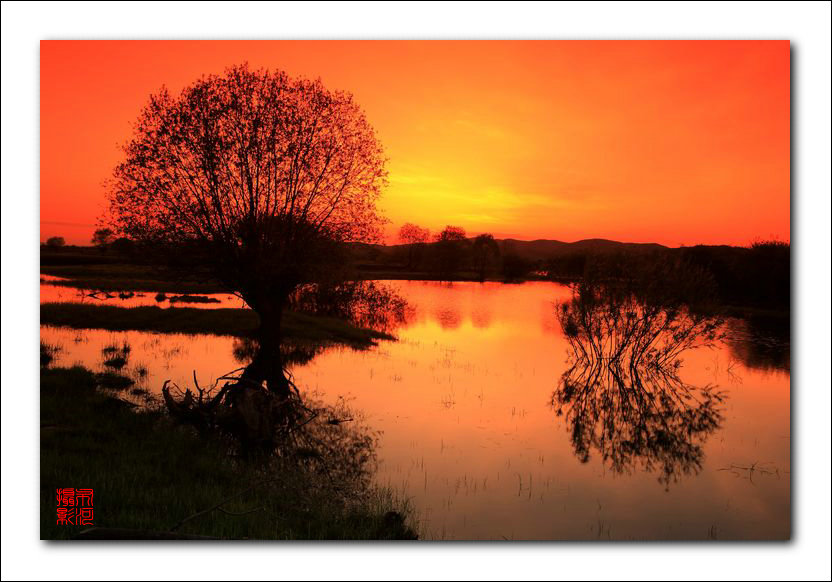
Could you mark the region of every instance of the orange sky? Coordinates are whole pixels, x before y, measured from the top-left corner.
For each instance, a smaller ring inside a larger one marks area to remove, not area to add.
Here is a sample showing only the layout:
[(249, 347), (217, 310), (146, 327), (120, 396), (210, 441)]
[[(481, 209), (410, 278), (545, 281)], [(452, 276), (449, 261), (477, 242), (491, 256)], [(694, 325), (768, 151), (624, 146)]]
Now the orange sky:
[(165, 84), (175, 92), (203, 73), (220, 73), (227, 66), (247, 61), (254, 67), (280, 68), (295, 76), (321, 77), (327, 87), (352, 91), (379, 135), (389, 158), (390, 183), (380, 204), (393, 233), (403, 221), (412, 221), (436, 231), (446, 224), (462, 225), (469, 233), (492, 232), (496, 237), (549, 238), (569, 241), (597, 237), (668, 244), (745, 244), (761, 236), (790, 240), (790, 59), (787, 41), (65, 41), (41, 42), (41, 239), (60, 234), (71, 243), (87, 244), (104, 205), (103, 183), (119, 159), (119, 150), (147, 97)]

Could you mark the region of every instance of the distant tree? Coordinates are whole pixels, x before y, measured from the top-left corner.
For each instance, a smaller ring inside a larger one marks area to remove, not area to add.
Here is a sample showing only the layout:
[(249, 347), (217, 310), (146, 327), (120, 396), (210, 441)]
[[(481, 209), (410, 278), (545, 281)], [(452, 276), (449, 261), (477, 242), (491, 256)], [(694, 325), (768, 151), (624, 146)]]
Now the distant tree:
[(790, 249), (790, 243), (779, 239), (758, 239), (760, 238), (754, 240), (751, 244), (751, 249), (762, 249), (766, 250), (771, 249)]
[(423, 228), (411, 223), (404, 223), (399, 230), (399, 239), (402, 243), (409, 244), (413, 244), (424, 243), (428, 241), (430, 236), (430, 232), (428, 228)]
[(445, 242), (449, 241), (453, 242), (464, 241), (466, 238), (466, 233), (463, 227), (447, 225), (436, 237), (437, 242)]
[(751, 305), (788, 312), (791, 301), (791, 256), (789, 243), (778, 241), (756, 241), (749, 247), (735, 247), (698, 245), (676, 250), (684, 260), (711, 273), (716, 284), (720, 301), (729, 305)]
[(440, 279), (445, 280), (451, 280), (458, 272), (462, 264), (464, 253), (464, 244), (466, 240), (466, 235), (465, 231), (462, 227), (447, 225), (440, 233), (436, 235), (436, 243), (435, 247), (437, 271)]
[(745, 293), (749, 291), (748, 287), (754, 287), (755, 301), (771, 305), (778, 305), (784, 307), (790, 305), (791, 293), (790, 242), (776, 239), (754, 241), (751, 246), (750, 257), (744, 262), (743, 269), (738, 269), (738, 275), (746, 281)]
[(516, 254), (512, 252), (503, 256), (502, 267), (502, 275), (504, 280), (508, 282), (513, 282), (520, 281), (526, 277), (532, 268), (531, 264)]
[(45, 244), (48, 248), (53, 249), (58, 249), (65, 246), (65, 239), (59, 236), (55, 236), (47, 239)]
[(93, 245), (97, 246), (103, 250), (115, 240), (115, 235), (112, 229), (108, 228), (100, 228), (95, 231), (91, 241)]
[(430, 236), (430, 232), (427, 228), (423, 228), (411, 223), (404, 223), (399, 230), (399, 241), (405, 244), (409, 245), (407, 254), (408, 258), (407, 263), (408, 268), (414, 267), (414, 260), (417, 256), (421, 246), (428, 242)]
[(479, 235), (474, 239), (473, 244), (474, 266), (479, 276), (480, 281), (484, 281), (488, 271), (494, 261), (499, 257), (500, 251), (495, 239), (491, 234), (485, 233)]
[(589, 255), (588, 251), (577, 250), (564, 252), (553, 256), (545, 261), (544, 269), (549, 279), (571, 281), (578, 279), (584, 274), (588, 260)]
[(223, 75), (202, 77), (174, 97), (165, 89), (154, 95), (139, 116), (132, 139), (125, 145), (123, 161), (115, 168), (108, 195), (112, 224), (118, 233), (144, 245), (190, 245), (201, 248), (214, 276), (258, 313), (261, 323), (259, 338), (263, 357), (246, 370), (273, 393), (288, 397), (292, 389), (283, 369), (280, 351), (282, 314), (291, 293), (303, 284), (312, 281), (336, 261), (341, 242), (378, 241), (383, 223), (375, 204), (386, 181), (385, 158), (374, 131), (350, 93), (327, 90), (319, 80), (294, 79), (280, 71), (251, 70), (245, 65), (229, 68)]
[(131, 255), (135, 250), (135, 243), (130, 239), (126, 237), (118, 237), (109, 244), (110, 248), (115, 252), (119, 254), (126, 255)]

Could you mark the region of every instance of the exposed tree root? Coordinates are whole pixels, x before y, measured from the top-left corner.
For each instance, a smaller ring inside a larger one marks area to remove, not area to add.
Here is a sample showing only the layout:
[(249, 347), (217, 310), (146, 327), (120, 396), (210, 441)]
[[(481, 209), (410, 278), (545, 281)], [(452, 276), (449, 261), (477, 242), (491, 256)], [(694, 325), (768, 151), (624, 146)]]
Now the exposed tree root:
[(188, 388), (183, 390), (169, 380), (164, 383), (162, 393), (165, 404), (171, 416), (181, 422), (192, 425), (201, 431), (217, 431), (235, 438), (245, 453), (257, 451), (270, 452), (292, 440), (295, 431), (315, 418), (318, 413), (304, 405), (294, 384), (288, 376), (283, 379), (289, 384), (288, 397), (282, 397), (268, 390), (263, 382), (258, 382), (245, 375), (245, 368), (233, 371), (219, 378), (212, 387), (204, 389), (200, 386), (194, 373), (195, 392)]

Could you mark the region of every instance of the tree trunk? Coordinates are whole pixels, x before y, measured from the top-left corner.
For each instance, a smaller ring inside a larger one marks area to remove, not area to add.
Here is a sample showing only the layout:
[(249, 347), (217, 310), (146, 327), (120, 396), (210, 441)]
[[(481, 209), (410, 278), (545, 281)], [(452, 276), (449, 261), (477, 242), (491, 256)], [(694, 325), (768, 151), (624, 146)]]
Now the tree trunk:
[(257, 382), (265, 382), (268, 389), (272, 394), (284, 399), (288, 399), (290, 395), (290, 384), (285, 374), (283, 357), (281, 349), (282, 343), (282, 315), (286, 300), (280, 299), (259, 302), (257, 312), (260, 317), (261, 323), (258, 335), (259, 347), (252, 361), (243, 374), (243, 378), (251, 379)]

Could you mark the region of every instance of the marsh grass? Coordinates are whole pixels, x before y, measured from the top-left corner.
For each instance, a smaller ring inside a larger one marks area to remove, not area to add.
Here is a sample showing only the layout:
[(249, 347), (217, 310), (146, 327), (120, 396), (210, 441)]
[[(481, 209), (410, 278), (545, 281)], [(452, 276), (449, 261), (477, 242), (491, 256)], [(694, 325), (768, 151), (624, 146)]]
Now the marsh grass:
[(54, 360), (56, 356), (62, 349), (61, 345), (54, 344), (50, 344), (41, 340), (40, 345), (40, 365), (43, 367), (48, 367)]
[(105, 263), (101, 264), (79, 264), (41, 265), (41, 273), (65, 278), (65, 280), (49, 281), (54, 285), (87, 289), (93, 289), (104, 292), (119, 292), (134, 291), (173, 293), (211, 293), (228, 292), (223, 287), (204, 276), (190, 278), (174, 277), (150, 266), (124, 263)]
[[(103, 329), (117, 331), (131, 330), (176, 333), (230, 335), (242, 337), (254, 335), (259, 325), (259, 318), (253, 310), (228, 308), (204, 309), (181, 307), (164, 309), (156, 306), (144, 306), (127, 308), (107, 305), (72, 303), (44, 303), (40, 305), (41, 324), (68, 327), (78, 329)], [(323, 343), (341, 343), (360, 348), (372, 346), (378, 339), (393, 339), (390, 334), (359, 327), (338, 319), (294, 312), (285, 312), (283, 320), (283, 335), (286, 340), (304, 340)], [(125, 357), (122, 352), (118, 357)]]
[(104, 360), (103, 365), (116, 370), (120, 370), (125, 367), (127, 363), (127, 359), (123, 357), (119, 356), (114, 356)]
[(129, 343), (125, 341), (120, 345), (116, 343), (111, 343), (107, 345), (102, 348), (102, 354), (109, 357), (111, 356), (120, 355), (125, 358), (128, 356), (132, 349)]
[(97, 386), (105, 389), (118, 391), (127, 389), (135, 384), (135, 381), (130, 377), (120, 374), (108, 371), (95, 374), (95, 379)]
[(107, 345), (102, 348), (103, 366), (112, 370), (122, 370), (127, 364), (131, 350), (131, 346), (125, 341), (120, 345), (113, 343)]
[[(178, 533), (237, 539), (413, 539), (413, 534), (406, 522), (406, 504), (400, 504), (390, 490), (369, 489), (360, 496), (345, 499), (336, 486), (323, 479), (312, 480), (302, 463), (247, 460), (231, 456), (226, 442), (195, 433), (191, 428), (174, 425), (164, 413), (150, 409), (139, 410), (98, 390), (99, 377), (84, 368), (43, 369), (41, 376), (41, 539), (65, 539), (75, 536), (85, 527), (56, 525), (55, 489), (61, 487), (94, 488), (94, 526), (159, 531), (175, 529)], [(232, 496), (221, 508), (200, 514)]]

